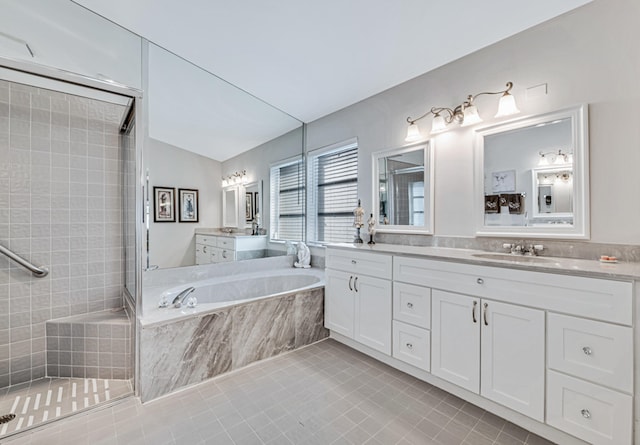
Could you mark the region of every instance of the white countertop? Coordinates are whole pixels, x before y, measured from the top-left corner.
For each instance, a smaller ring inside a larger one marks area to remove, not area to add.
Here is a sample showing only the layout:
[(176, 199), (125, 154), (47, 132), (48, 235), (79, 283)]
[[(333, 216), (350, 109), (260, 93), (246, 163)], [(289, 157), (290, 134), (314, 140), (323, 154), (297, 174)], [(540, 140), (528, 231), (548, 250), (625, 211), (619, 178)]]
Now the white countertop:
[[(591, 260), (541, 256), (534, 257), (530, 256), (514, 255), (511, 259), (509, 254), (504, 252), (492, 252), (467, 249), (387, 244), (345, 244), (331, 244), (326, 247), (341, 249), (373, 252), (403, 256), (419, 257), (430, 259), (496, 267), (502, 267), (523, 270), (606, 278), (622, 280), (640, 279), (640, 263), (621, 262), (615, 263), (603, 263), (596, 259)], [(487, 258), (479, 255), (496, 255), (502, 255), (504, 259)]]
[(253, 235), (240, 232), (234, 232), (230, 233), (228, 232), (224, 232), (219, 229), (215, 228), (195, 228), (195, 235), (206, 235), (226, 237), (233, 238), (247, 237), (264, 238), (267, 236), (265, 235)]

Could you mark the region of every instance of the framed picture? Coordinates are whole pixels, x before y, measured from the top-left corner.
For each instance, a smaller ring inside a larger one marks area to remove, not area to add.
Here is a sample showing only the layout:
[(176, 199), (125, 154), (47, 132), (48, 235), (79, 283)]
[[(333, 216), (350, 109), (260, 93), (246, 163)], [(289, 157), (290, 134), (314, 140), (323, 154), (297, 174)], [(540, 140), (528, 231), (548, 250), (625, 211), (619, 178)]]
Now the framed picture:
[(515, 170), (511, 170), (507, 171), (493, 172), (491, 174), (492, 193), (510, 192), (515, 192), (516, 188), (515, 179)]
[(154, 222), (176, 222), (175, 213), (175, 188), (161, 187), (153, 186), (154, 194)]
[(254, 213), (254, 217), (258, 214), (260, 213), (259, 198), (259, 192), (254, 192), (253, 194), (254, 202), (253, 209)]
[(179, 222), (198, 222), (199, 218), (198, 201), (198, 189), (178, 189), (179, 209)]
[(245, 205), (246, 211), (245, 218), (246, 222), (252, 222), (254, 218), (254, 196), (253, 198), (254, 193), (252, 192), (246, 192), (246, 196)]

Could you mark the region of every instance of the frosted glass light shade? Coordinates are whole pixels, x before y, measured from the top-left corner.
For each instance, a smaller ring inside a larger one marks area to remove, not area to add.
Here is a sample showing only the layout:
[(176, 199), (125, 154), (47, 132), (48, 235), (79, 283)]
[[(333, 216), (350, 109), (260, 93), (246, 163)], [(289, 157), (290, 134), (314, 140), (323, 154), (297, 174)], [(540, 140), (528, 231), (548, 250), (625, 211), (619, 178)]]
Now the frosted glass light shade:
[(464, 109), (464, 118), (463, 122), (461, 126), (467, 126), (482, 122), (482, 120), (479, 115), (477, 109), (475, 105), (471, 105)]
[(432, 121), (431, 134), (436, 134), (444, 131), (447, 129), (447, 125), (443, 116), (436, 114)]
[(406, 142), (411, 142), (415, 141), (420, 140), (422, 136), (421, 136), (419, 128), (415, 122), (410, 124), (407, 130), (407, 135), (405, 139)]
[(511, 115), (519, 113), (521, 111), (517, 108), (514, 96), (508, 93), (504, 93), (502, 97), (500, 98), (499, 102), (498, 111), (495, 117), (497, 118)]

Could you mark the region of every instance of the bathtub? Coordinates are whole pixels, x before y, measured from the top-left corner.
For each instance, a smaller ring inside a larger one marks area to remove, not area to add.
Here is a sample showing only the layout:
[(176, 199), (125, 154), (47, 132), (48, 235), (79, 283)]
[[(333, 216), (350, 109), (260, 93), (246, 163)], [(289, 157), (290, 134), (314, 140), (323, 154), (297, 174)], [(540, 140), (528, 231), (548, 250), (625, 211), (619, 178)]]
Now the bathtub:
[[(208, 269), (201, 266), (183, 272), (190, 276), (197, 275), (199, 279), (194, 281), (177, 276), (181, 273), (170, 271), (158, 276), (158, 280), (148, 282), (144, 290), (144, 316), (139, 319), (140, 349), (140, 397), (144, 402), (264, 359), (322, 340), (329, 335), (324, 326), (324, 271), (320, 269), (295, 269), (289, 266), (240, 272), (230, 266), (207, 265)], [(158, 307), (158, 302), (165, 297), (170, 301), (187, 287), (195, 287), (193, 294), (198, 301), (196, 308)], [(269, 265), (282, 266), (281, 262), (273, 261)]]
[[(169, 286), (156, 285), (154, 289), (148, 289), (144, 296), (144, 314), (140, 321), (143, 326), (165, 323), (181, 319), (202, 315), (226, 307), (249, 303), (256, 300), (266, 299), (315, 288), (324, 287), (324, 271), (320, 269), (296, 269), (292, 267), (280, 267), (280, 268), (220, 276), (202, 277), (196, 281), (187, 281), (181, 280), (180, 284)], [(170, 304), (178, 294), (189, 287), (196, 288), (190, 295), (197, 299), (197, 307), (189, 308), (184, 305), (179, 309), (171, 306), (164, 308), (159, 307), (159, 303), (166, 298)]]

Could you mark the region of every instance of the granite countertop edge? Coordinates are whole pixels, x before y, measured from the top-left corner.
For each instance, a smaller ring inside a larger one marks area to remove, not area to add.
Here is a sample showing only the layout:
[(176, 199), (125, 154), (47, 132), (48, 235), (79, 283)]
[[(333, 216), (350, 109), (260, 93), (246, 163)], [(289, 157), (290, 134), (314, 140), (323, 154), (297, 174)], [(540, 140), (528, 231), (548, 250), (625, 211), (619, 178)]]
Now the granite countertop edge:
[[(327, 244), (328, 248), (390, 254), (398, 256), (415, 257), (483, 266), (507, 268), (528, 271), (541, 272), (598, 278), (604, 278), (622, 280), (640, 280), (640, 263), (631, 262), (603, 263), (596, 259), (591, 260), (544, 256), (532, 257), (525, 263), (521, 263), (516, 260), (483, 258), (474, 255), (483, 254), (501, 254), (505, 252), (497, 252), (455, 248), (422, 246), (413, 246), (389, 244), (376, 244), (372, 245), (347, 243)], [(539, 258), (539, 262), (534, 261)]]

